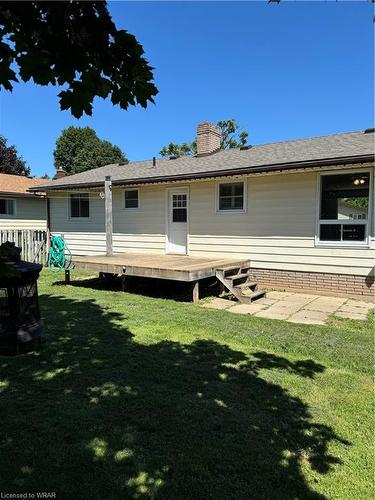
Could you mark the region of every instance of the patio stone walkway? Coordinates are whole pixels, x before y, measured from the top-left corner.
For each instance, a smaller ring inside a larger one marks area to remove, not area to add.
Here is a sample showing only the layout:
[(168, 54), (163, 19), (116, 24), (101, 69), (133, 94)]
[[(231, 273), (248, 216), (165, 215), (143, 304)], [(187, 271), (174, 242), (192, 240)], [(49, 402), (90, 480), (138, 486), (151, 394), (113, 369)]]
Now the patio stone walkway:
[(215, 298), (210, 301), (203, 304), (202, 307), (214, 309), (223, 309), (234, 314), (249, 314), (259, 317), (274, 319), (280, 319), (295, 323), (314, 324), (324, 325), (329, 315), (333, 314), (339, 317), (358, 320), (365, 320), (370, 309), (374, 308), (374, 303), (340, 297), (324, 296), (313, 294), (307, 294), (287, 292), (271, 291), (264, 297), (250, 304), (242, 304), (221, 298)]

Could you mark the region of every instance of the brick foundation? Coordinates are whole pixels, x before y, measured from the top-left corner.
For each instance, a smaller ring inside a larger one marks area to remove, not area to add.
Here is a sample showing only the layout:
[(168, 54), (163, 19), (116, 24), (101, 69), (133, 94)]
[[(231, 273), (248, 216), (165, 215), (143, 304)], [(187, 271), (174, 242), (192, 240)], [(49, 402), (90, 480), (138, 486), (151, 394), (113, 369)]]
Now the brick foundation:
[(251, 277), (257, 282), (260, 289), (280, 289), (303, 290), (315, 291), (321, 293), (329, 295), (361, 296), (365, 299), (374, 298), (375, 287), (374, 284), (374, 275), (364, 276), (306, 272), (277, 270), (256, 268), (251, 268)]

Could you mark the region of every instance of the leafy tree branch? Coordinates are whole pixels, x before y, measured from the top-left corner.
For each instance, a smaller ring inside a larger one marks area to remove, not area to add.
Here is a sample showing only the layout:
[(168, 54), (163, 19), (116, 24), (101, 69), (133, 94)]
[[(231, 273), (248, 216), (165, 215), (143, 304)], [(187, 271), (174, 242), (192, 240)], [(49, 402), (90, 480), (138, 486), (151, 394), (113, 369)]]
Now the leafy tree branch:
[(59, 93), (61, 110), (69, 110), (77, 119), (84, 113), (91, 115), (94, 97), (109, 98), (113, 104), (125, 109), (132, 105), (147, 106), (158, 92), (153, 82), (153, 72), (144, 56), (143, 48), (133, 35), (124, 30), (117, 29), (108, 11), (106, 1), (70, 1), (51, 2), (37, 1), (21, 2), (11, 1), (2, 3), (0, 11), (0, 87), (12, 92), (14, 82), (33, 80), (38, 85), (64, 86), (64, 90)]

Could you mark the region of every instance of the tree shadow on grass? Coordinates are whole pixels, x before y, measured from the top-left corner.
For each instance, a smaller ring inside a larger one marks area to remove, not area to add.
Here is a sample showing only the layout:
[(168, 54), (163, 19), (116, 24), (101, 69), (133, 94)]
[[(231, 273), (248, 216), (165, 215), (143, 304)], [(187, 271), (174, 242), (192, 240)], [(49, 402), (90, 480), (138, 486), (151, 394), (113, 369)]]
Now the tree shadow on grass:
[(275, 370), (311, 379), (325, 368), (311, 360), (292, 361), (264, 352), (255, 352), (250, 359), (242, 353), (212, 340), (200, 340), (188, 344), (166, 341), (147, 345), (136, 342), (130, 331), (125, 328), (126, 317), (103, 309), (93, 300), (78, 301), (65, 297), (42, 295), (41, 302), (47, 327), (48, 342), (42, 351), (15, 358), (0, 358), (1, 435), (0, 440), (0, 482), (2, 491), (14, 492), (55, 491), (58, 499), (222, 499), (323, 499), (306, 481), (301, 467), (308, 467), (324, 475), (340, 461), (328, 452), (331, 441), (343, 442), (330, 427), (313, 422), (307, 405), (282, 387), (261, 377), (265, 370)]

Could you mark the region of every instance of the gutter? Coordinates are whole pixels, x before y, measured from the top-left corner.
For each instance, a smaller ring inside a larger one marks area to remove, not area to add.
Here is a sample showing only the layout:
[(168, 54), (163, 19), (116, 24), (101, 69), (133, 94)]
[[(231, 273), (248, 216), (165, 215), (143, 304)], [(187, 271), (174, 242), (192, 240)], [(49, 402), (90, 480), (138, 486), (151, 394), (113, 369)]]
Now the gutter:
[[(33, 189), (33, 192), (26, 192), (22, 193), (18, 192), (12, 192), (0, 191), (0, 195), (10, 197), (17, 198), (21, 197), (43, 199), (47, 196), (43, 193), (44, 194), (39, 194), (37, 193), (41, 193), (39, 188), (36, 190)], [(29, 188), (28, 191), (31, 191), (31, 188)]]
[[(153, 183), (164, 183), (170, 181), (201, 179), (216, 177), (224, 177), (234, 175), (244, 175), (246, 174), (289, 170), (302, 169), (313, 167), (320, 167), (337, 165), (352, 164), (374, 161), (374, 154), (369, 155), (365, 155), (303, 161), (304, 162), (292, 162), (275, 164), (266, 166), (252, 167), (240, 167), (233, 169), (219, 170), (215, 171), (201, 172), (163, 176), (117, 180), (112, 180), (112, 185), (137, 185)], [(66, 184), (62, 184), (54, 186), (41, 186), (33, 188), (29, 188), (30, 191), (45, 191), (74, 189), (77, 188), (89, 188), (102, 187), (104, 184), (104, 178), (103, 181), (86, 182)]]

